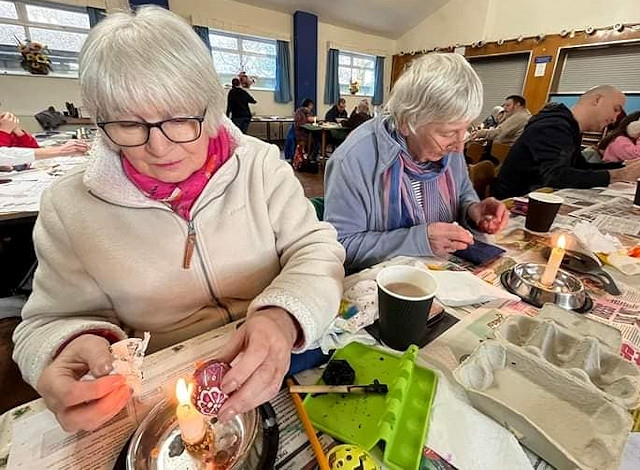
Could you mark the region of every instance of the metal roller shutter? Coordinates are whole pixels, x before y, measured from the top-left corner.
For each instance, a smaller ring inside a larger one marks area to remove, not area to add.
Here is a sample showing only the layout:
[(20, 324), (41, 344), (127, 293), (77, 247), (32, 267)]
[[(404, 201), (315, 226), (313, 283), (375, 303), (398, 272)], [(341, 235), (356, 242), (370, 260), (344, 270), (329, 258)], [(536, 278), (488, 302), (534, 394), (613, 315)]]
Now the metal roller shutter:
[(614, 85), (627, 92), (640, 92), (640, 44), (635, 44), (593, 48), (583, 48), (567, 49), (563, 54), (562, 66), (556, 92), (563, 93), (581, 93), (595, 86), (602, 85)]
[(482, 112), (477, 121), (483, 121), (491, 112), (494, 106), (502, 104), (507, 96), (515, 94), (522, 95), (529, 59), (529, 53), (525, 54), (516, 54), (490, 58), (470, 59), (470, 63), (478, 75), (482, 82), (484, 87), (484, 99)]

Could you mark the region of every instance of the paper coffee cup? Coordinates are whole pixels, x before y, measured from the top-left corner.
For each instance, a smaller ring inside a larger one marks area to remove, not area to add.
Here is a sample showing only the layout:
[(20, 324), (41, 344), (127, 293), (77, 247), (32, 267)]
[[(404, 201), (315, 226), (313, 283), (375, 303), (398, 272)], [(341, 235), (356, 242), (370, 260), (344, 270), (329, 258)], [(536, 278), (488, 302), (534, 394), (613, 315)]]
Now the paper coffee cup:
[(529, 230), (536, 232), (548, 232), (552, 225), (558, 211), (564, 201), (562, 197), (552, 194), (537, 192), (533, 192), (528, 195), (528, 206), (525, 227)]
[(426, 270), (410, 266), (391, 266), (381, 270), (376, 279), (378, 288), (379, 326), (380, 338), (384, 344), (394, 349), (405, 351), (412, 343), (422, 348), (428, 331), (428, 321), (431, 308), (437, 289), (437, 280)]

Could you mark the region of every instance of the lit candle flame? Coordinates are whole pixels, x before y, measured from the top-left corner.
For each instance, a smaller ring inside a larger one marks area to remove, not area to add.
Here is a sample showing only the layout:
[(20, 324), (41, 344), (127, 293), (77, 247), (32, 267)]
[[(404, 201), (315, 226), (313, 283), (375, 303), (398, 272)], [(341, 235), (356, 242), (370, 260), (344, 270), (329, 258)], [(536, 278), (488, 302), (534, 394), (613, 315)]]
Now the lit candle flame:
[(558, 247), (562, 249), (565, 249), (566, 242), (565, 237), (565, 235), (561, 235), (558, 239)]
[(191, 406), (191, 397), (193, 388), (193, 384), (187, 384), (183, 378), (179, 378), (176, 384), (176, 396), (180, 405), (186, 405)]

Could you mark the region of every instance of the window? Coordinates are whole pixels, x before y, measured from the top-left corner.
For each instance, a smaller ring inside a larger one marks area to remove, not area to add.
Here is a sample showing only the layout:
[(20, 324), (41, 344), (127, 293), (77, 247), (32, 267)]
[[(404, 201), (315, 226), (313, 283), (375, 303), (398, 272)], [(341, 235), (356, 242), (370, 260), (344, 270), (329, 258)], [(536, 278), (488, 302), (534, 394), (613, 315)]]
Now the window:
[(375, 85), (375, 57), (373, 56), (340, 51), (339, 54), (339, 67), (338, 72), (341, 96), (350, 94), (349, 87), (350, 83), (357, 80), (360, 88), (356, 95), (373, 96)]
[(209, 35), (214, 64), (222, 83), (230, 85), (233, 78), (237, 77), (239, 73), (243, 71), (248, 75), (256, 79), (254, 88), (269, 90), (275, 90), (276, 64), (276, 41), (272, 40), (247, 36), (219, 31), (211, 31)]
[(17, 49), (17, 41), (29, 40), (39, 42), (47, 46), (50, 52), (53, 73), (57, 75), (64, 75), (76, 77), (78, 73), (78, 54), (87, 36), (90, 27), (88, 15), (84, 9), (76, 8), (55, 4), (0, 0), (0, 72), (25, 72), (20, 65), (21, 57)]

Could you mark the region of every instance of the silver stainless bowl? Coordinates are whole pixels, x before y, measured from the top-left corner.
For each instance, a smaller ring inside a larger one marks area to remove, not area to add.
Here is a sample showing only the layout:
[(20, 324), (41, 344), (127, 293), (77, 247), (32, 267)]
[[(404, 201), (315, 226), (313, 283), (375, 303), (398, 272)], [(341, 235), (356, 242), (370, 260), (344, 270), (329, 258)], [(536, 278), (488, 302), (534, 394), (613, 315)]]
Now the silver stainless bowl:
[(505, 274), (503, 281), (512, 292), (531, 304), (541, 306), (547, 303), (552, 303), (569, 310), (578, 310), (583, 309), (588, 300), (588, 296), (581, 281), (576, 277), (563, 270), (559, 270), (552, 286), (545, 286), (539, 282), (545, 268), (545, 264), (527, 263), (519, 263)]
[[(165, 400), (154, 407), (142, 422), (132, 437), (127, 453), (126, 466), (127, 470), (142, 470), (197, 469), (204, 468), (203, 463), (183, 448), (174, 406)], [(215, 455), (216, 469), (235, 470), (249, 468), (256, 468), (253, 464), (255, 451), (256, 437), (261, 429), (258, 410), (254, 409), (223, 423), (212, 424), (215, 436), (216, 448), (221, 450)]]

